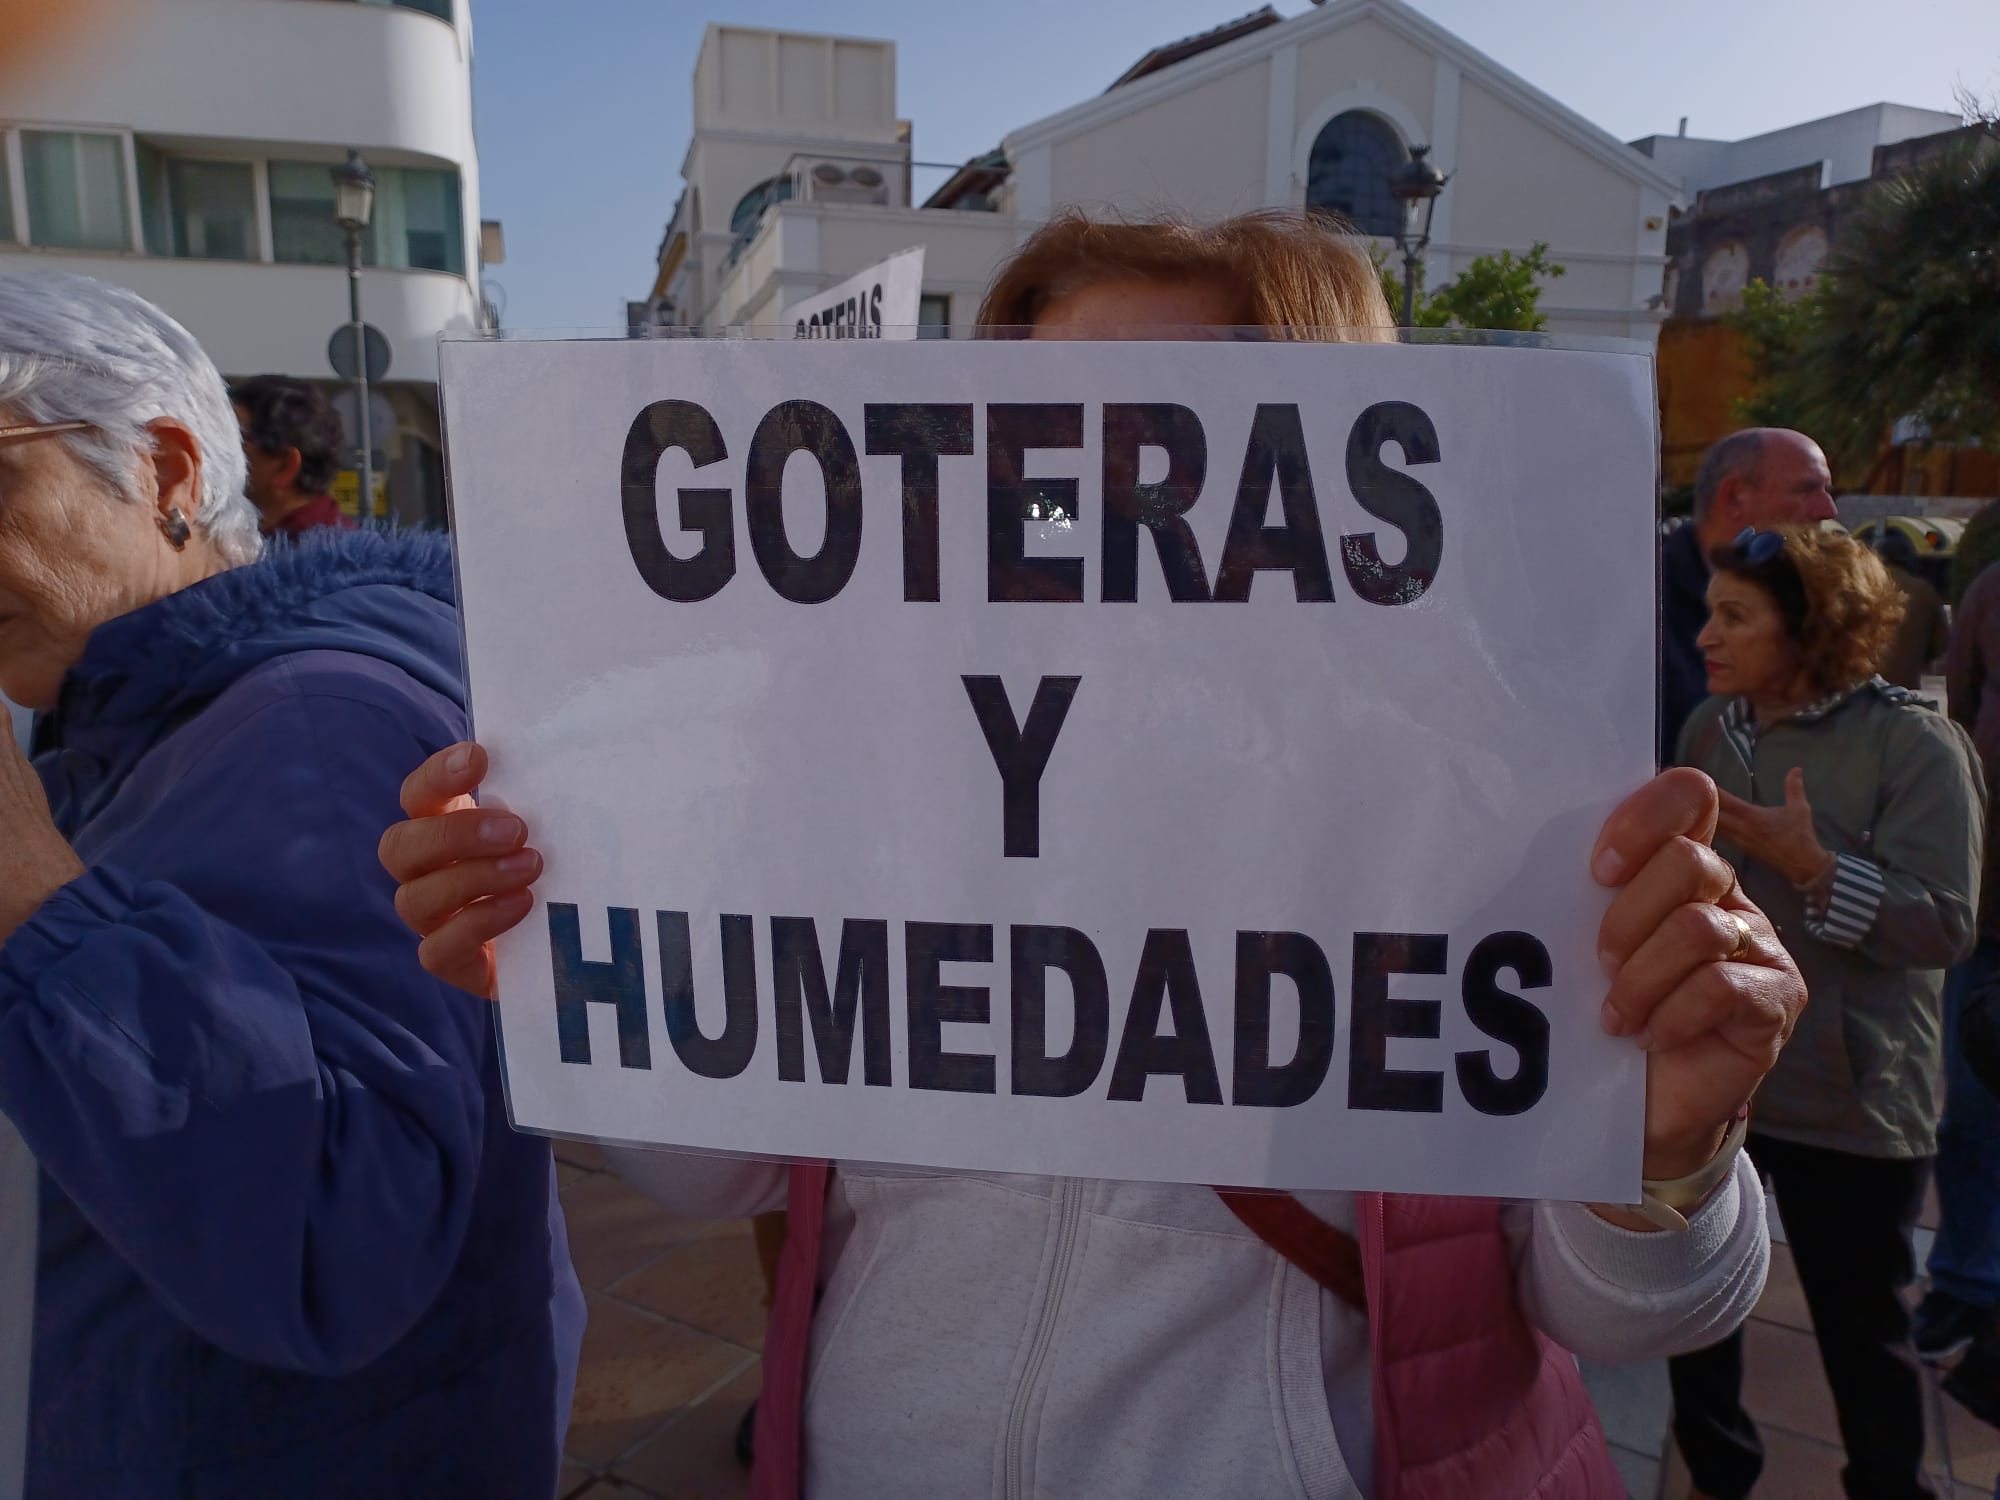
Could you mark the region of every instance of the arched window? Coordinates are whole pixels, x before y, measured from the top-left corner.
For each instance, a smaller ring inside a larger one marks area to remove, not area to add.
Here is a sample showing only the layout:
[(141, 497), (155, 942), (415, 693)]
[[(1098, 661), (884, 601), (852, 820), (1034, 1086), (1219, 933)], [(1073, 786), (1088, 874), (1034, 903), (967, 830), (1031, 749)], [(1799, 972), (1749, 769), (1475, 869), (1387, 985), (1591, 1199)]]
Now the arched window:
[(1335, 212), (1349, 219), (1361, 233), (1393, 239), (1401, 226), (1401, 209), (1390, 191), (1390, 177), (1409, 160), (1409, 154), (1395, 131), (1377, 115), (1355, 109), (1335, 117), (1316, 136), (1310, 155), (1306, 199), (1307, 208)]
[(739, 201), (732, 213), (730, 227), (733, 236), (740, 240), (750, 238), (765, 212), (773, 203), (789, 200), (792, 195), (793, 182), (787, 174), (766, 179), (753, 186)]
[(1748, 280), (1749, 258), (1746, 247), (1739, 241), (1730, 240), (1712, 250), (1705, 259), (1702, 270), (1703, 307), (1706, 312), (1726, 311), (1740, 306)]
[(1828, 240), (1823, 230), (1816, 226), (1799, 226), (1787, 233), (1779, 244), (1776, 255), (1776, 286), (1788, 300), (1812, 291), (1828, 251)]

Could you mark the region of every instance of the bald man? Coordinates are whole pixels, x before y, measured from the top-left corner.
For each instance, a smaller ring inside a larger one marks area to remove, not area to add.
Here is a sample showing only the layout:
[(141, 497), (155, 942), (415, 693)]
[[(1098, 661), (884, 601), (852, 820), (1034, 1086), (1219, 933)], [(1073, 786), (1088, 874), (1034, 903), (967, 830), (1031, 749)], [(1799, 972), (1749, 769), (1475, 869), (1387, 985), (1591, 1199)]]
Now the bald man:
[(1731, 542), (1743, 529), (1819, 522), (1836, 518), (1829, 465), (1819, 446), (1800, 432), (1776, 428), (1752, 428), (1724, 437), (1706, 452), (1697, 475), (1693, 523), (1677, 529), (1663, 543), (1661, 567), (1662, 609), (1660, 641), (1660, 763), (1673, 765), (1680, 730), (1693, 709), (1708, 696), (1705, 663), (1694, 642), (1707, 618), (1708, 553)]

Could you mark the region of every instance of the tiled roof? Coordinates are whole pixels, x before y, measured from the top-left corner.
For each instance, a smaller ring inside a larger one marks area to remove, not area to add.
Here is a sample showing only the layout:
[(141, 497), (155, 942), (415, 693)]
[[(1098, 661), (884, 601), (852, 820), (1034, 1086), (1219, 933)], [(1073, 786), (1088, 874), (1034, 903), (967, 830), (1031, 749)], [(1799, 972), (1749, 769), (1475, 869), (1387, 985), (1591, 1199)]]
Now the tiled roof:
[(1110, 85), (1108, 91), (1150, 75), (1237, 39), (1280, 23), (1282, 19), (1268, 2), (1255, 11), (1213, 28), (1152, 49)]

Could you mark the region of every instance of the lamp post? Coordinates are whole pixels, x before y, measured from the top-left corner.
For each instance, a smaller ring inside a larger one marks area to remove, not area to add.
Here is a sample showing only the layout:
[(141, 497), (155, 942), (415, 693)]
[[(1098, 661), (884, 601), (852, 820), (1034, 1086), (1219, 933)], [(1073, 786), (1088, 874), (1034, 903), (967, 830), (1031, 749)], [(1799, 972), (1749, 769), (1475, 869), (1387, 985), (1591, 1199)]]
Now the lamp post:
[(350, 149), (345, 163), (331, 169), (335, 192), (335, 218), (345, 235), (349, 285), (359, 447), (357, 513), (362, 521), (372, 520), (374, 509), (370, 399), (365, 331), (361, 308), (362, 237), (371, 221), (376, 179), (356, 149)]
[(1431, 222), (1437, 198), (1449, 179), (1428, 160), (1429, 145), (1411, 147), (1410, 159), (1389, 178), (1389, 188), (1402, 210), (1396, 241), (1403, 254), (1404, 264), (1402, 325), (1406, 328), (1413, 326), (1416, 267), (1430, 240)]

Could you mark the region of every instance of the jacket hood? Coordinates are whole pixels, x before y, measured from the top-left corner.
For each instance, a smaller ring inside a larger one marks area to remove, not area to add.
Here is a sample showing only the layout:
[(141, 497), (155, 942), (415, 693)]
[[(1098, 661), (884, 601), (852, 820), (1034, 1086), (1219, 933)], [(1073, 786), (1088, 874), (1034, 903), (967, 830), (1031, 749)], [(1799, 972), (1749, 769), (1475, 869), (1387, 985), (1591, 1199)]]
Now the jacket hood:
[(69, 744), (95, 730), (114, 730), (124, 739), (134, 723), (152, 724), (163, 733), (206, 705), (248, 672), (277, 657), (313, 650), (353, 651), (391, 664), (463, 707), (465, 695), (450, 542), (438, 533), (319, 530), (292, 544), (274, 545), (259, 562), (232, 569), (108, 622), (93, 633), (82, 658), (66, 678), (58, 707), (38, 727), (37, 744)]

